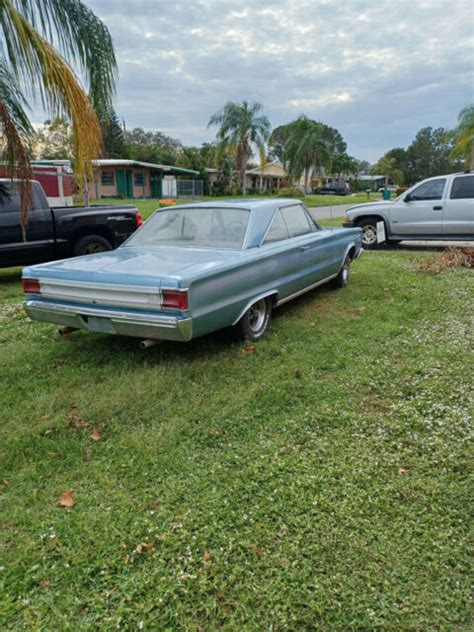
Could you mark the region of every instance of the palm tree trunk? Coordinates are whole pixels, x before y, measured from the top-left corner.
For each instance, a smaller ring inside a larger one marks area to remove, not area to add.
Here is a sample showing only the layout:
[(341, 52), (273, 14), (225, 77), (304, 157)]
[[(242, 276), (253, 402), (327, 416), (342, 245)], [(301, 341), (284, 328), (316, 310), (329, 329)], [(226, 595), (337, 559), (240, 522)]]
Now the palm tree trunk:
[(471, 145), (471, 151), (470, 166), (470, 170), (474, 170), (474, 140)]
[(245, 195), (246, 191), (246, 175), (247, 159), (244, 157), (242, 157), (241, 174), (240, 173), (242, 190), (242, 195)]

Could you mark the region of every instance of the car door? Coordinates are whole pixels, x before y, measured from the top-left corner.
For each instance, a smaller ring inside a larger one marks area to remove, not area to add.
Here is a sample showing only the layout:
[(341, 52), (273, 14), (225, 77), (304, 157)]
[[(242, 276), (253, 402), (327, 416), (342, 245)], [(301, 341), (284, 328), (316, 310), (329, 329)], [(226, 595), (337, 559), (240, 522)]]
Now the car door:
[(36, 184), (32, 185), (32, 196), (33, 208), (28, 214), (28, 225), (24, 238), (20, 222), (20, 195), (18, 185), (2, 184), (0, 195), (0, 265), (4, 267), (33, 263), (47, 260), (52, 254), (54, 246), (52, 222), (49, 209), (42, 208), (41, 198), (36, 192)]
[(325, 248), (321, 241), (317, 236), (318, 230), (314, 222), (301, 204), (292, 204), (281, 208), (282, 216), (287, 226), (291, 241), (297, 248), (297, 256), (296, 258), (298, 266), (295, 277), (295, 282), (296, 292), (310, 286), (325, 278), (325, 271), (324, 267), (325, 261), (324, 254)]
[(390, 230), (393, 235), (400, 236), (421, 237), (433, 237), (442, 235), (442, 230), (444, 203), (443, 195), (446, 188), (446, 178), (438, 178), (425, 181), (394, 202), (390, 210)]
[(474, 175), (464, 174), (453, 178), (449, 194), (446, 198), (444, 207), (443, 222), (443, 236), (448, 237), (463, 237), (466, 239), (474, 239)]

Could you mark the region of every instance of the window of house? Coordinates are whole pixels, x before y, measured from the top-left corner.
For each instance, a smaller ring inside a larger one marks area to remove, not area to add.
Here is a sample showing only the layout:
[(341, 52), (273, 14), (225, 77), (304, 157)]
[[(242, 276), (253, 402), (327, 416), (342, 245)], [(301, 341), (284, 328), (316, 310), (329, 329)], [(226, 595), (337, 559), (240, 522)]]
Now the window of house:
[(142, 187), (144, 183), (144, 177), (142, 172), (135, 172), (134, 175), (134, 186), (138, 187)]
[(280, 210), (278, 210), (273, 219), (264, 241), (263, 243), (265, 244), (283, 240), (289, 238), (289, 232)]
[(114, 186), (115, 182), (114, 172), (112, 171), (102, 171), (101, 174), (101, 185), (104, 186)]
[(474, 176), (462, 176), (454, 178), (450, 198), (453, 199), (474, 199)]

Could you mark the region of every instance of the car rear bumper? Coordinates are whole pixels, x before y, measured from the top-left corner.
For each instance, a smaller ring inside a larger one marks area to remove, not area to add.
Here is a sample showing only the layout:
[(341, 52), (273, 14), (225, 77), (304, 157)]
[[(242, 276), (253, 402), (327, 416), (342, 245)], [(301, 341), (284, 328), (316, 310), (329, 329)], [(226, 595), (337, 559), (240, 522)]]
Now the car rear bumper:
[(110, 309), (100, 309), (76, 305), (57, 303), (29, 298), (24, 303), (25, 310), (32, 319), (80, 329), (85, 329), (98, 332), (145, 338), (181, 341), (189, 341), (192, 337), (192, 319), (160, 314), (129, 312)]

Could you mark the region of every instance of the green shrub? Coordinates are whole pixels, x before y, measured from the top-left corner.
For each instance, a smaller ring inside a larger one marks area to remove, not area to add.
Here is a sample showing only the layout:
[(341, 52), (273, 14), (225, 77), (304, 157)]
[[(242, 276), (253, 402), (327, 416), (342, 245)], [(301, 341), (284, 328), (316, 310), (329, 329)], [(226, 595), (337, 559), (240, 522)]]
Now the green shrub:
[(285, 188), (278, 189), (276, 193), (277, 197), (296, 197), (303, 198), (304, 196), (303, 192), (301, 189), (289, 187), (283, 187)]

